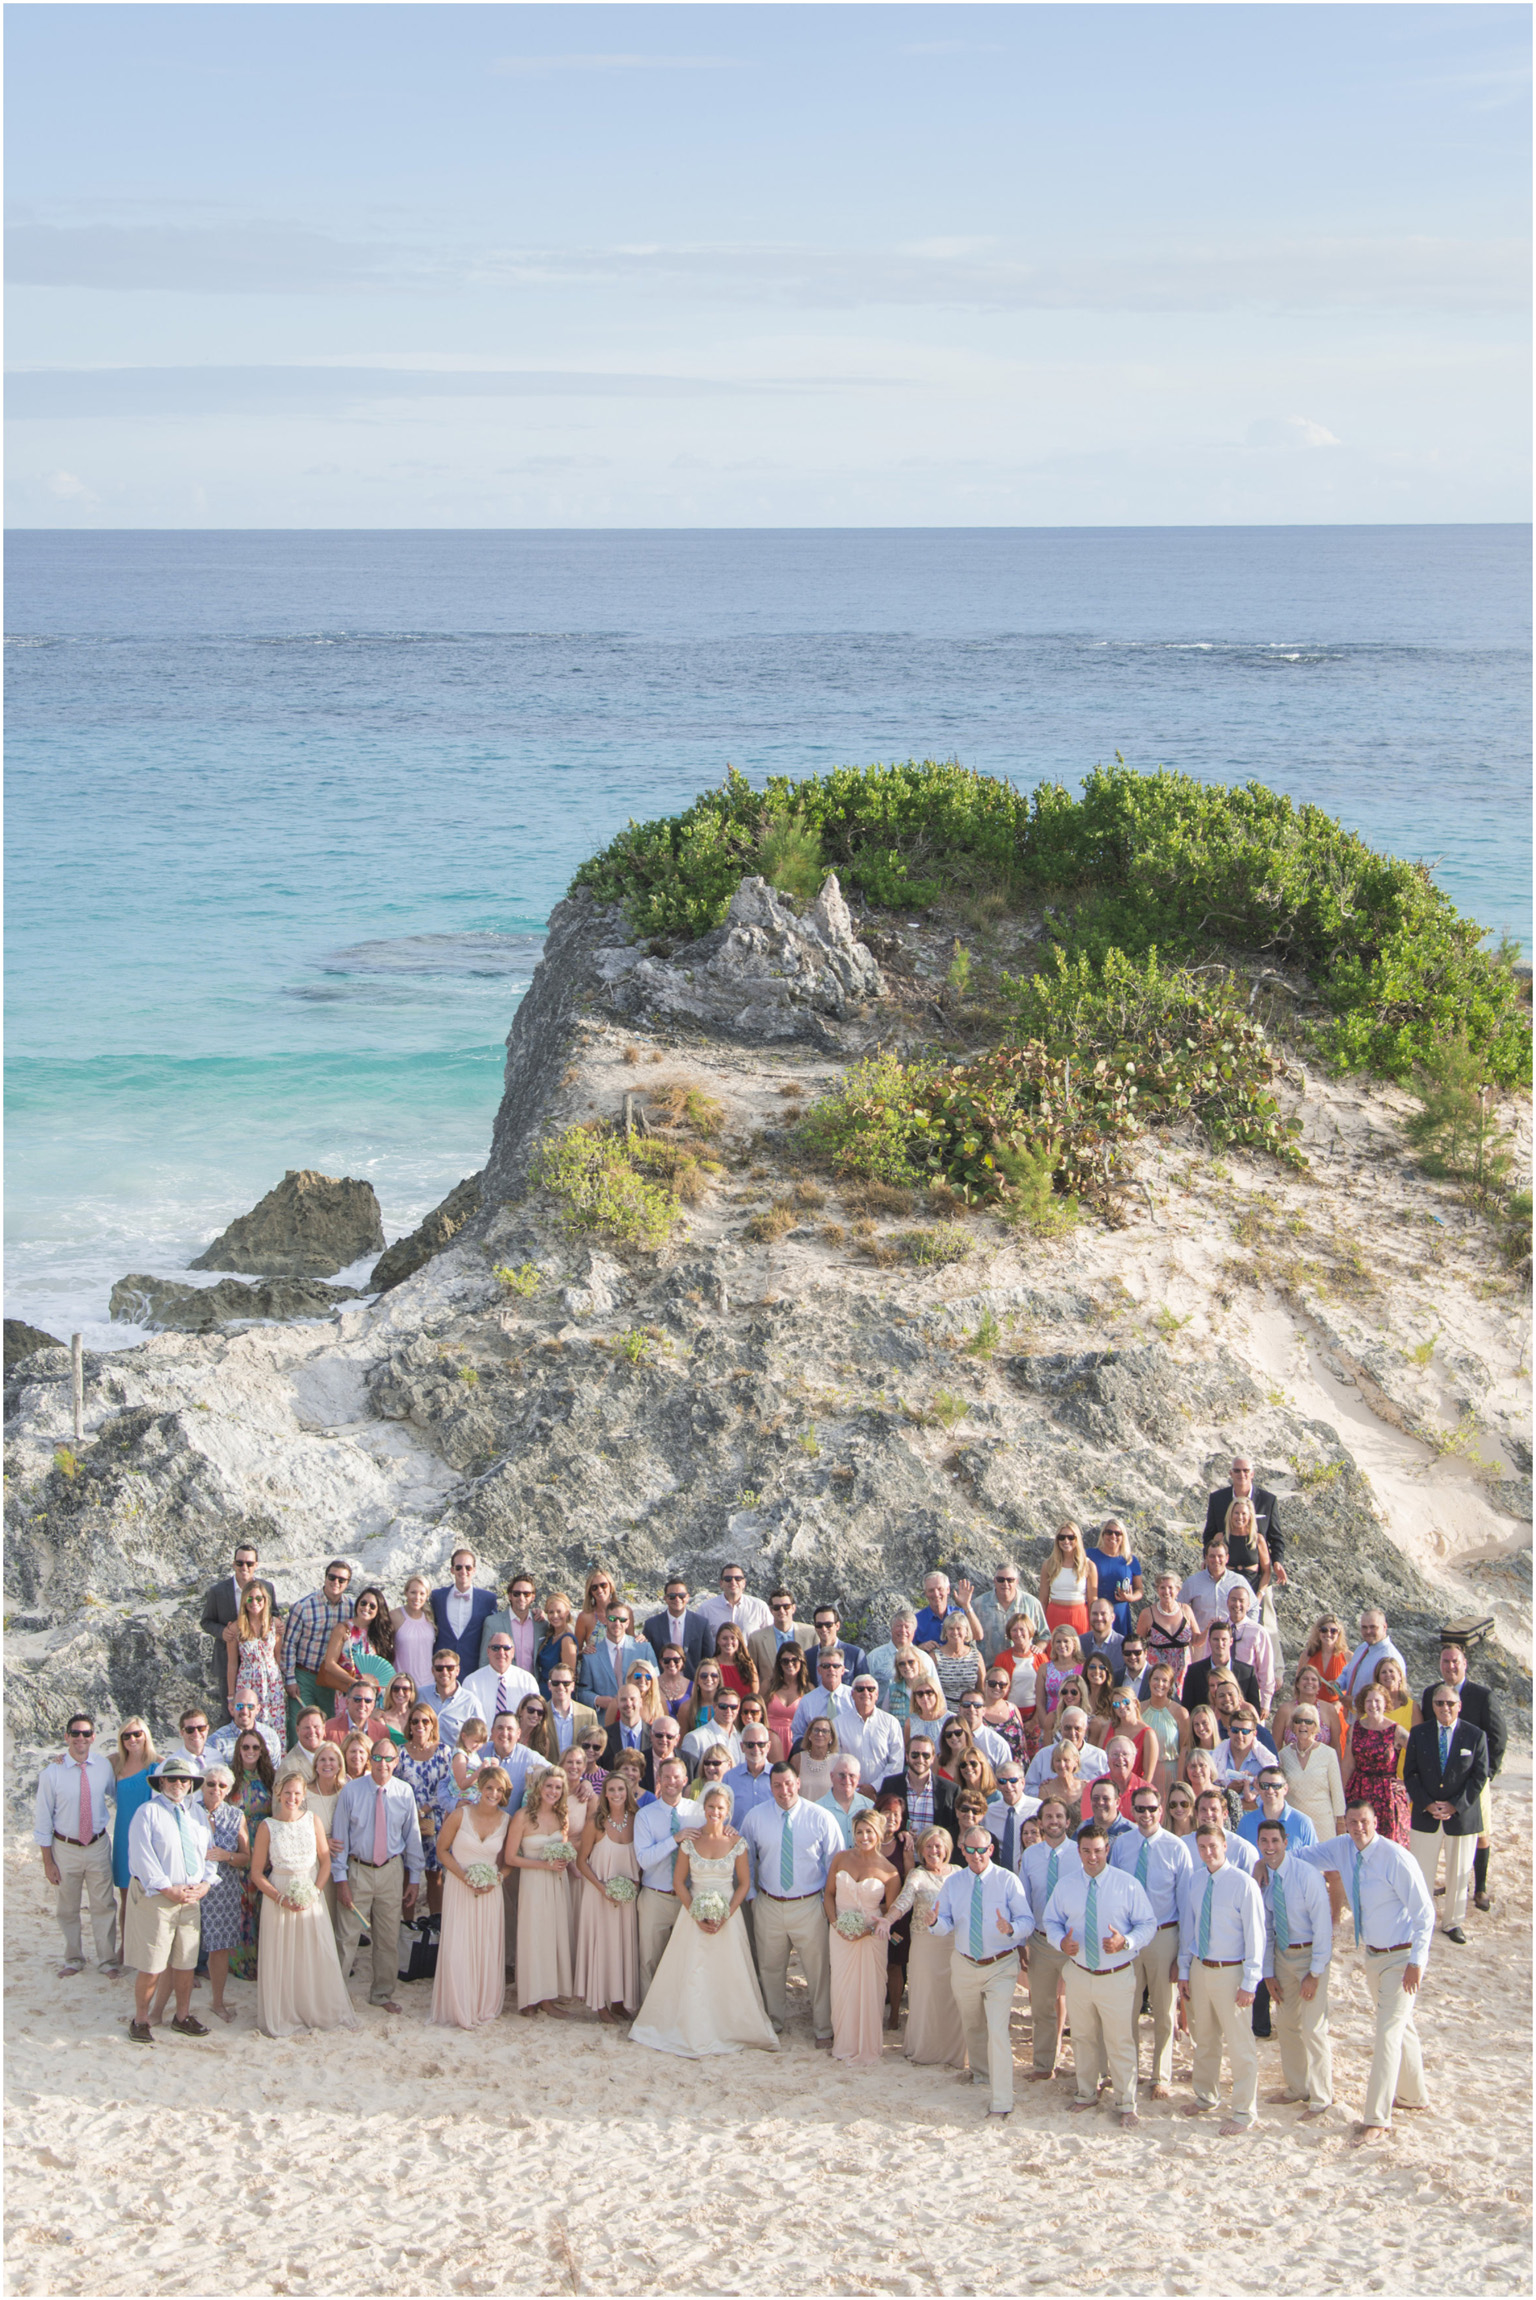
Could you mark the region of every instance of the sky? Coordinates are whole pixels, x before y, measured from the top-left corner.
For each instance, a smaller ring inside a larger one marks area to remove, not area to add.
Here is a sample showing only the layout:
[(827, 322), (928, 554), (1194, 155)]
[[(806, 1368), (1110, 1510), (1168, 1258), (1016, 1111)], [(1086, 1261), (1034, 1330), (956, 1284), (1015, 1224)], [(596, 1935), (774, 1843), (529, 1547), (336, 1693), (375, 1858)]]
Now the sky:
[(28, 527), (579, 527), (1092, 525), (1526, 520), (1530, 515), (1530, 11), (1513, 5), (75, 6), (14, 1), (6, 13), (7, 524)]

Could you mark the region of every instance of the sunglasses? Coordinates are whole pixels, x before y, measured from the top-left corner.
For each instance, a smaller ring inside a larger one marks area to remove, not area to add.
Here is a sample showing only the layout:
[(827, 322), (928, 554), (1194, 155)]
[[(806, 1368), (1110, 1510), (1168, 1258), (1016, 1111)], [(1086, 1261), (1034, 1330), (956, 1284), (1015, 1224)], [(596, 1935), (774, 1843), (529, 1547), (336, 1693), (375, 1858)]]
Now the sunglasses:
[(541, 1716), (547, 1714), (544, 1703), (524, 1703), (523, 1714), (535, 1716)]
[(94, 1731), (90, 1728), (76, 1728), (72, 1727), (67, 1729), (67, 1737), (93, 1739)]

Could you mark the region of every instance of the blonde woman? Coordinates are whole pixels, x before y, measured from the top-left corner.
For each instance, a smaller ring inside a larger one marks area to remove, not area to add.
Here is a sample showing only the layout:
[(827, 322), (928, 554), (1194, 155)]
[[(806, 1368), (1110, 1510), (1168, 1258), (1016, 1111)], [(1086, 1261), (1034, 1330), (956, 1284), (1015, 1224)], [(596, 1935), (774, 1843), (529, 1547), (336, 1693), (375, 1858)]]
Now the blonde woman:
[(322, 1890), (330, 1878), (331, 1858), (325, 1829), (307, 1809), (307, 1791), (301, 1776), (289, 1772), (277, 1787), (271, 1813), (258, 1824), (251, 1853), (250, 1878), (264, 1901), (257, 1972), (257, 2024), (264, 2036), (283, 2037), (308, 2029), (357, 2028)]
[(1279, 1763), (1288, 1780), (1290, 1805), (1310, 1820), (1321, 1841), (1342, 1833), (1346, 1801), (1337, 1753), (1320, 1738), (1320, 1715), (1316, 1704), (1297, 1702), (1290, 1711), (1290, 1735), (1280, 1744)]
[(932, 1930), (933, 1916), (944, 1881), (957, 1873), (950, 1831), (932, 1826), (917, 1836), (917, 1864), (876, 1928), (888, 1941), (891, 1927), (909, 1911), (913, 1912), (907, 1970), (909, 2005), (903, 2048), (905, 2057), (916, 2065), (965, 2066), (964, 2035), (950, 1983), (953, 1935), (936, 1936)]
[(378, 1715), (397, 1750), (405, 1747), (410, 1714), (417, 1702), (417, 1691), (414, 1681), (407, 1673), (399, 1671), (392, 1680)]
[[(324, 1742), (316, 1752), (312, 1780), (309, 1787), (308, 1807), (327, 1834), (328, 1848), (333, 1861), (341, 1849), (341, 1843), (333, 1828), (336, 1807), (346, 1780), (344, 1753), (339, 1744)], [(336, 1920), (336, 1889), (334, 1879), (330, 1878), (322, 1888), (334, 1929)]]
[[(618, 1765), (605, 1779), (599, 1803), (586, 1820), (576, 1866), (581, 1894), (574, 1979), (576, 1993), (602, 2021), (609, 2024), (638, 2009), (638, 1894), (641, 1879), (634, 1847), (634, 1822), (639, 1805), (629, 1768)], [(610, 1898), (609, 1886), (622, 1878), (635, 1888), (628, 1900)]]
[[(751, 1883), (747, 1842), (731, 1826), (734, 1798), (728, 1786), (716, 1783), (704, 1792), (702, 1829), (680, 1838), (674, 1889), (682, 1908), (630, 2033), (630, 2041), (682, 2057), (699, 2058), (751, 2048), (778, 2050), (778, 2039), (766, 2013), (741, 1909)], [(696, 1897), (715, 1895), (724, 1915), (695, 1911)]]
[(543, 1769), (529, 1783), (521, 1810), (510, 1822), (503, 1853), (503, 1865), (519, 1872), (516, 1961), (518, 2011), (527, 2018), (542, 2008), (557, 2017), (564, 2017), (564, 2004), (573, 1994), (570, 1909), (572, 1892), (566, 1873), (567, 1859), (556, 1859), (552, 1847), (570, 1844), (568, 1782), (563, 1768)]
[(274, 1619), (270, 1599), (264, 1582), (252, 1580), (245, 1592), (237, 1619), (224, 1628), (228, 1693), (232, 1712), (236, 1695), (244, 1693), (257, 1700), (259, 1722), (277, 1733), (280, 1748), (286, 1737), (285, 1687), (282, 1660), (282, 1624)]
[(436, 1627), (430, 1609), (430, 1590), (425, 1575), (413, 1574), (405, 1582), (403, 1607), (394, 1609), (391, 1616), (394, 1635), (394, 1660), (398, 1669), (407, 1673), (417, 1686), (431, 1685), (433, 1657), (437, 1642)]
[(791, 1767), (799, 1776), (802, 1800), (811, 1804), (817, 1803), (830, 1792), (832, 1761), (838, 1753), (838, 1741), (834, 1725), (829, 1717), (821, 1716), (812, 1720), (800, 1748), (789, 1760)]
[(1068, 1520), (1057, 1531), (1052, 1550), (1040, 1570), (1039, 1597), (1050, 1629), (1062, 1624), (1072, 1627), (1081, 1638), (1089, 1632), (1088, 1609), (1097, 1596), (1097, 1569), (1087, 1553), (1079, 1527)]
[(653, 1660), (637, 1656), (629, 1664), (625, 1672), (624, 1684), (638, 1687), (640, 1694), (640, 1713), (642, 1723), (648, 1726), (659, 1718), (670, 1713), (661, 1695), (659, 1672)]
[(1303, 1661), (1296, 1669), (1291, 1697), (1280, 1705), (1274, 1715), (1272, 1730), (1277, 1749), (1289, 1742), (1295, 1745), (1295, 1718), (1299, 1707), (1309, 1707), (1316, 1712), (1318, 1740), (1342, 1761), (1344, 1736), (1340, 1729), (1339, 1703), (1324, 1698), (1322, 1677), (1314, 1664)]
[(1252, 1556), (1257, 1559), (1257, 1586), (1261, 1591), (1271, 1580), (1271, 1561), (1267, 1543), (1258, 1529), (1256, 1514), (1251, 1498), (1236, 1497), (1228, 1509), (1226, 1527), (1231, 1552), (1242, 1557)]
[[(476, 1803), (457, 1805), (445, 1818), (437, 1836), (437, 1861), (445, 1876), (442, 1927), (430, 2018), (432, 2023), (474, 2029), (499, 2016), (504, 2000), (504, 1909), (501, 1856), (511, 1825), (505, 1808), (513, 1786), (505, 1770), (493, 1761), (479, 1770)], [(482, 1869), (492, 1873), (487, 1880), (474, 1873)]]
[[(888, 1916), (900, 1883), (899, 1872), (883, 1853), (884, 1822), (871, 1810), (857, 1814), (852, 1821), (853, 1848), (835, 1855), (829, 1868), (822, 1898), (828, 1922), (833, 2033), (832, 2058), (856, 2066), (877, 2065), (883, 2054), (883, 2015), (886, 1992), (888, 1927), (882, 1931), (878, 1921)], [(837, 1931), (838, 1919), (856, 1914), (865, 1918), (866, 1932), (848, 1939)]]
[(157, 1760), (157, 1752), (145, 1718), (133, 1715), (124, 1721), (109, 1761), (116, 1780), (115, 1809), (116, 1818), (112, 1841), (112, 1875), (119, 1894), (119, 1945), (125, 1948), (126, 1906), (129, 1881), (128, 1858), (130, 1824), (135, 1813), (148, 1802), (154, 1790), (149, 1771)]

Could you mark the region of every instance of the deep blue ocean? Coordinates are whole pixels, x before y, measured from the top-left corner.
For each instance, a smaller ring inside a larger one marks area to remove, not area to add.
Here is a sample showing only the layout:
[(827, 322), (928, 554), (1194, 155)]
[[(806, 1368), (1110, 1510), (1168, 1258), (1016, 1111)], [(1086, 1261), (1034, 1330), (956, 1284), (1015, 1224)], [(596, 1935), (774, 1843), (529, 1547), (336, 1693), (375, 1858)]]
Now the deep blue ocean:
[(129, 1269), (171, 1273), (292, 1166), (370, 1177), (395, 1236), (483, 1158), (500, 1089), (502, 1043), (547, 918), (578, 862), (630, 818), (674, 811), (733, 763), (753, 778), (931, 754), (1013, 778), (1069, 784), (1114, 753), (1224, 782), (1254, 778), (1330, 809), (1382, 848), (1434, 860), (1444, 888), (1489, 930), (1529, 938), (1531, 898), (1531, 534), (1513, 527), (530, 533), (13, 533), (7, 538), (7, 1312), (101, 1343), (135, 1337), (105, 1324), (109, 1285)]

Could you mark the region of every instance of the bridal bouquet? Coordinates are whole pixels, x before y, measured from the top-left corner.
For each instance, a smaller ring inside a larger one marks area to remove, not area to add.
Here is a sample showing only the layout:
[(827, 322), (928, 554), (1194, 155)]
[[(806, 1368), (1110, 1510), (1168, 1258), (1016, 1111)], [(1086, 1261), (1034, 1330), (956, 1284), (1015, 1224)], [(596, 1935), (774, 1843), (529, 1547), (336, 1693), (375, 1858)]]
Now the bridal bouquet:
[(284, 1900), (293, 1908), (301, 1911), (309, 1909), (320, 1896), (317, 1886), (309, 1879), (293, 1879), (284, 1888)]
[(728, 1915), (729, 1905), (722, 1895), (710, 1890), (694, 1895), (692, 1902), (692, 1914), (697, 1924), (722, 1923)]
[(871, 1929), (867, 1916), (859, 1909), (848, 1909), (839, 1913), (835, 1921), (835, 1928), (841, 1937), (851, 1941), (864, 1937)]
[(567, 1838), (554, 1838), (543, 1848), (543, 1858), (555, 1865), (564, 1865), (577, 1859), (577, 1849)]
[(633, 1880), (624, 1876), (615, 1876), (606, 1880), (604, 1886), (605, 1895), (611, 1903), (622, 1906), (633, 1902), (637, 1896), (637, 1887)]
[(468, 1865), (465, 1869), (465, 1878), (468, 1885), (476, 1891), (485, 1891), (495, 1886), (498, 1880), (496, 1868), (493, 1864), (481, 1861)]

